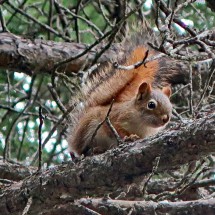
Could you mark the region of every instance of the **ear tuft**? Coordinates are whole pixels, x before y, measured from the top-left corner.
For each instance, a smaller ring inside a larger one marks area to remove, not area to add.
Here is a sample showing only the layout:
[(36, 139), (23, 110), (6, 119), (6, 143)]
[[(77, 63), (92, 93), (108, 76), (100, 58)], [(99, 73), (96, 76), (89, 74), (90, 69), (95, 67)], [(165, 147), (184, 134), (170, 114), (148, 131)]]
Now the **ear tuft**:
[(143, 82), (139, 87), (137, 96), (137, 100), (140, 100), (144, 97), (151, 92), (151, 85), (149, 83), (145, 82)]
[(162, 92), (168, 97), (170, 97), (172, 95), (172, 91), (170, 87), (168, 85), (167, 87), (164, 87), (162, 88)]

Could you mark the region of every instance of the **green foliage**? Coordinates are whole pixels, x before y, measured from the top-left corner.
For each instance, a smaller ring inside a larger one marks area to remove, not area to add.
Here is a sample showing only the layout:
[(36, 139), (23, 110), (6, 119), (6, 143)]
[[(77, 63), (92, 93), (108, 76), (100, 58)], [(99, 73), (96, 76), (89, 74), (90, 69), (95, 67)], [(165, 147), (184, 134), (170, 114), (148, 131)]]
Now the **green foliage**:
[(210, 29), (215, 26), (215, 13), (211, 11), (212, 10), (205, 5), (207, 4), (203, 4), (197, 3), (196, 4), (187, 6), (183, 11), (182, 15), (181, 13), (181, 18), (183, 17), (187, 17), (185, 18), (194, 22), (193, 26), (195, 26), (195, 29), (201, 30)]

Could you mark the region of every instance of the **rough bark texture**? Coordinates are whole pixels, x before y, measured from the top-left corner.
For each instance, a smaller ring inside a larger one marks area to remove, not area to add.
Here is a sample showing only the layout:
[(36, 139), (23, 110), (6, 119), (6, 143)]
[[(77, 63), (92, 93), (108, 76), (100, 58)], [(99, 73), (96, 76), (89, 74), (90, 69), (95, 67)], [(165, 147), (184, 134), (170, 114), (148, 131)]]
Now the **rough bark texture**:
[[(29, 75), (40, 73), (52, 73), (55, 64), (62, 61), (75, 56), (81, 53), (87, 49), (87, 45), (74, 43), (59, 42), (47, 41), (40, 39), (36, 39), (32, 40), (19, 37), (9, 33), (0, 33), (0, 68), (4, 68), (12, 70), (21, 71)], [(61, 71), (67, 72), (69, 73), (73, 72), (77, 72), (84, 65), (90, 65), (94, 59), (97, 52), (103, 47), (100, 45), (90, 51), (86, 54), (79, 58), (72, 61), (65, 66), (67, 67), (61, 67)], [(123, 53), (118, 51), (117, 46), (111, 48), (99, 58), (98, 63), (109, 61), (113, 59), (119, 58), (123, 56)]]
[(23, 179), (27, 177), (28, 176), (30, 176), (31, 172), (26, 166), (19, 164), (15, 163), (11, 163), (7, 161), (4, 162), (0, 157), (0, 179), (5, 179), (9, 180), (18, 181)]
[(93, 199), (80, 199), (79, 203), (92, 209), (100, 214), (106, 215), (111, 214), (122, 214), (126, 215), (130, 212), (131, 215), (142, 214), (152, 215), (161, 214), (169, 214), (173, 215), (180, 214), (189, 214), (202, 215), (202, 211), (208, 215), (213, 215), (215, 212), (215, 199), (194, 201), (172, 202), (165, 201), (161, 202), (157, 202), (135, 201), (125, 201), (115, 200)]
[[(160, 160), (157, 171), (162, 171), (172, 169), (188, 162), (198, 159), (202, 156), (208, 155), (215, 151), (215, 114), (213, 113), (204, 118), (190, 122), (168, 131), (163, 134), (150, 139), (138, 141), (132, 144), (121, 145), (119, 148), (111, 150), (101, 155), (86, 158), (76, 163), (72, 163), (64, 164), (48, 170), (41, 173), (37, 173), (24, 180), (14, 184), (3, 193), (0, 197), (0, 210), (3, 215), (12, 214), (22, 214), (23, 210), (28, 208), (29, 214), (49, 214), (50, 209), (54, 210), (66, 204), (65, 211), (66, 211), (69, 204), (77, 209), (77, 214), (84, 214), (78, 212), (81, 206), (74, 206), (73, 202), (86, 196), (96, 195), (101, 197), (108, 193), (133, 181), (136, 177), (143, 176), (152, 171), (154, 159), (160, 155)], [(203, 213), (209, 214), (214, 210), (214, 206), (211, 208), (199, 206), (197, 202), (198, 208), (187, 212), (192, 215), (198, 209)], [(170, 203), (172, 204), (163, 211), (173, 207), (175, 203)], [(189, 209), (184, 207), (184, 213)], [(179, 203), (185, 205), (186, 203)], [(52, 214), (58, 214), (53, 212)], [(64, 214), (70, 214), (65, 212)]]

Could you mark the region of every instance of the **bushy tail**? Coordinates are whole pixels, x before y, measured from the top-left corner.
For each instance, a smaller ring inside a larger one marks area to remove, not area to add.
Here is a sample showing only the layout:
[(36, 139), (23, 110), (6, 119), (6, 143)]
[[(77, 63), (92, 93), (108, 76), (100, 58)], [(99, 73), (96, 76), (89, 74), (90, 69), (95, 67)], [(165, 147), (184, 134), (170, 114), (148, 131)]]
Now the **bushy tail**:
[(189, 76), (187, 68), (185, 64), (178, 61), (177, 60), (166, 57), (163, 57), (159, 59), (159, 68), (155, 75), (153, 83), (154, 86), (159, 86), (159, 87), (168, 85), (185, 84), (188, 82)]

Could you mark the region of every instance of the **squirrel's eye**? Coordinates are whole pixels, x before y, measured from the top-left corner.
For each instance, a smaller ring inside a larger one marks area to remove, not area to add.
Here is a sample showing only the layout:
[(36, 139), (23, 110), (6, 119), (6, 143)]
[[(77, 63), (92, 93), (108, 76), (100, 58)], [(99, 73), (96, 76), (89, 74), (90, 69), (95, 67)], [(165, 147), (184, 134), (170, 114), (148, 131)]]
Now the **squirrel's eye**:
[(156, 103), (154, 101), (150, 101), (149, 103), (148, 101), (148, 109), (155, 109), (156, 107)]

